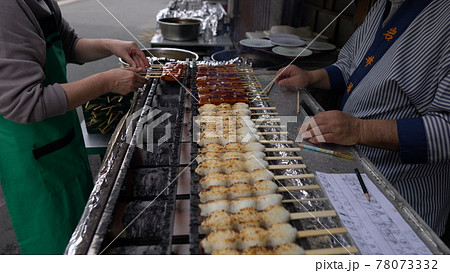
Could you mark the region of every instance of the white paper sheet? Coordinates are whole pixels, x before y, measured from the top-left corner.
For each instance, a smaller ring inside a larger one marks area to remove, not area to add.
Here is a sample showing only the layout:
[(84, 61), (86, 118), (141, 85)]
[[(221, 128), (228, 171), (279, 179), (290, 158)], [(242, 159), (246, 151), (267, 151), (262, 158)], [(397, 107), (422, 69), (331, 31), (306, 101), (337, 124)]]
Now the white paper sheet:
[(365, 198), (358, 180), (356, 174), (330, 174), (317, 172), (317, 175), (321, 182), (339, 216), (362, 254), (379, 255), (383, 254), (414, 255), (433, 254), (416, 234), (391, 203), (372, 182), (365, 174), (361, 174), (370, 195), (370, 202)]

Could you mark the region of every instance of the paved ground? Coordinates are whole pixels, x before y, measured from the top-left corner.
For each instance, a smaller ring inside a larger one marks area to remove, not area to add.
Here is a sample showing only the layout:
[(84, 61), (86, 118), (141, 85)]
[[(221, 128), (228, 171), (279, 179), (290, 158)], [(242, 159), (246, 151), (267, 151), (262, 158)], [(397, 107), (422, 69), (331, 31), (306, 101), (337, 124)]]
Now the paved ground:
[[(156, 15), (159, 10), (167, 6), (169, 0), (129, 0), (125, 1), (121, 0), (79, 0), (71, 1), (63, 0), (59, 1), (63, 15), (76, 30), (81, 37), (92, 38), (112, 38), (126, 40), (133, 40), (133, 37), (100, 5), (102, 4), (135, 36), (148, 29), (156, 28)], [(0, 254), (16, 254), (20, 253), (14, 233), (9, 218), (3, 194), (0, 187)], [(96, 73), (117, 67), (117, 58), (111, 56), (110, 58), (81, 66), (77, 65), (68, 65), (68, 75), (69, 81), (75, 81)], [(90, 160), (93, 164), (95, 169), (99, 161), (98, 157), (91, 156)]]
[[(146, 30), (156, 27), (156, 13), (167, 6), (169, 0), (98, 0), (80, 0), (77, 2), (66, 4), (62, 6), (63, 15), (76, 30), (81, 37), (92, 38), (111, 38), (125, 40), (133, 40), (133, 38), (99, 3), (103, 4), (134, 36), (136, 36)], [(68, 69), (68, 73), (69, 81), (77, 80), (96, 73), (117, 67), (117, 58), (113, 57), (95, 62), (86, 64), (82, 66), (69, 64)]]

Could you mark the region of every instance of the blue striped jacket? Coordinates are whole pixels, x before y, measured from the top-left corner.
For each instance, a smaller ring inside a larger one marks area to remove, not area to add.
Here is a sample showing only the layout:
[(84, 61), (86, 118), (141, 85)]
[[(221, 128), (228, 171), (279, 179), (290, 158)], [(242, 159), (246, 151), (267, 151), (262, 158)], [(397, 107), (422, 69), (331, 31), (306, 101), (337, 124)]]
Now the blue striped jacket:
[[(450, 209), (450, 0), (434, 0), (422, 11), (354, 89), (344, 106), (343, 111), (359, 118), (370, 119), (397, 120), (400, 152), (390, 151), (371, 147), (361, 146), (360, 148), (418, 213), (438, 235), (442, 235)], [(325, 68), (328, 73), (332, 88), (340, 92), (346, 89), (351, 74), (361, 62), (372, 43), (384, 13), (387, 0), (379, 0), (372, 8), (365, 21), (355, 32), (340, 52), (338, 61), (330, 67)]]

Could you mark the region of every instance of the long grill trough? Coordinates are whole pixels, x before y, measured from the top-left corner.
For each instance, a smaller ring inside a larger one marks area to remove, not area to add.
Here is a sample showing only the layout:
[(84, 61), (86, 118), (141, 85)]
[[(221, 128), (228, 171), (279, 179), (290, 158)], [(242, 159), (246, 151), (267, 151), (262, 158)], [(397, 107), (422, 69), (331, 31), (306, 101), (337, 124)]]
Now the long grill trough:
[[(184, 68), (182, 82), (160, 80), (160, 66), (147, 75), (149, 79), (143, 91), (136, 93), (129, 112), (118, 126), (112, 138), (87, 206), (66, 250), (68, 254), (205, 254), (205, 249), (201, 247), (201, 241), (208, 236), (201, 226), (206, 217), (201, 215), (199, 194), (203, 188), (198, 184), (202, 177), (195, 171), (199, 164), (196, 160), (202, 147), (194, 141), (198, 130), (193, 118), (199, 115), (199, 95), (196, 85), (196, 77), (199, 65), (218, 65), (218, 62), (189, 62)], [(315, 177), (302, 162), (297, 149), (287, 136), (287, 131), (277, 116), (277, 110), (272, 107), (251, 67), (240, 63), (238, 70), (248, 96), (252, 119), (258, 129), (257, 134), (262, 140), (270, 170), (275, 176), (273, 180), (282, 196), (282, 205), (291, 215), (290, 223), (297, 231), (295, 243), (302, 247), (306, 254), (354, 254), (358, 251)]]

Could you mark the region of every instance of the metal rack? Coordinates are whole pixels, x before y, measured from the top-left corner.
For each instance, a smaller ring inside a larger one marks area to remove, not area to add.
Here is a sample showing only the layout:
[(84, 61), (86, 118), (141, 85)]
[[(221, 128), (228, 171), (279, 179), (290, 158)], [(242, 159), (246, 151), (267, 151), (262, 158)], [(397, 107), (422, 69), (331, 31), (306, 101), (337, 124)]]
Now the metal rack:
[[(93, 190), (83, 215), (66, 249), (66, 254), (173, 254), (175, 246), (182, 245), (187, 247), (183, 254), (202, 254), (199, 244), (204, 235), (199, 227), (202, 220), (198, 210), (199, 176), (195, 173), (198, 145), (192, 142), (193, 129), (192, 116), (198, 114), (197, 107), (189, 92), (195, 93), (195, 63), (191, 63), (182, 84), (187, 90), (175, 82), (165, 82), (155, 78), (149, 80), (142, 92), (136, 94), (126, 120), (120, 123), (113, 136)], [(331, 236), (316, 231), (312, 233), (307, 233), (296, 241), (304, 247), (308, 254), (327, 253), (345, 254), (358, 252), (350, 236), (341, 231)], [(291, 212), (317, 212), (334, 210), (323, 191), (315, 189), (295, 191), (293, 197), (288, 193), (283, 193), (285, 201), (294, 198), (310, 200), (304, 202), (288, 202), (283, 205)], [(300, 231), (307, 231), (340, 228), (344, 227), (337, 216), (320, 217), (320, 224), (314, 218), (308, 217), (290, 222)], [(316, 155), (305, 154), (301, 152), (275, 152), (270, 156), (303, 156), (310, 159), (303, 162), (296, 160), (276, 160), (275, 164), (291, 164), (306, 163), (309, 167), (305, 169), (296, 169), (276, 170), (275, 175), (294, 175), (304, 173), (312, 173), (318, 168), (311, 159)], [(414, 218), (409, 222), (434, 253), (447, 253), (447, 249), (431, 230), (419, 219)], [(189, 200), (189, 215), (187, 233), (175, 234), (177, 201)], [(261, 78), (248, 67), (243, 67), (241, 76), (253, 92), (261, 92)], [(321, 185), (314, 177), (305, 179), (284, 179), (279, 181), (286, 186)], [(152, 122), (161, 117), (161, 113), (171, 113), (170, 117), (154, 128), (153, 135), (156, 140), (147, 139), (145, 123)], [(371, 178), (376, 177), (377, 181), (393, 193), (387, 182), (365, 158), (358, 157), (371, 172)], [(190, 174), (189, 193), (176, 194), (180, 181), (179, 176), (186, 171)], [(266, 100), (255, 100), (251, 105), (255, 107), (271, 107)], [(314, 111), (320, 111), (320, 106), (309, 96), (306, 101)], [(265, 147), (270, 148), (293, 148), (291, 144), (276, 143)], [(270, 118), (275, 113), (270, 110), (262, 110), (258, 117)], [(394, 195), (395, 207), (411, 209), (398, 201), (402, 198)], [(170, 138), (160, 145), (156, 142), (165, 135), (169, 127)], [(276, 134), (264, 137), (271, 140), (283, 140), (283, 135)], [(260, 132), (269, 132), (277, 129), (263, 127)], [(277, 112), (283, 113), (283, 109), (279, 106)], [(155, 114), (155, 108), (163, 112)], [(355, 155), (357, 151), (349, 151)], [(271, 96), (278, 92), (274, 91)]]

